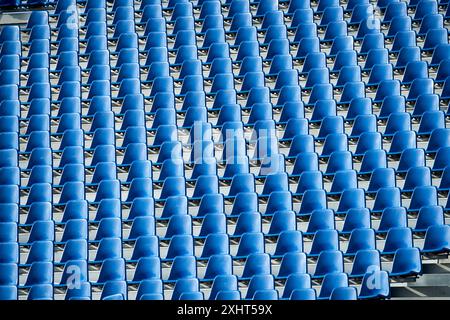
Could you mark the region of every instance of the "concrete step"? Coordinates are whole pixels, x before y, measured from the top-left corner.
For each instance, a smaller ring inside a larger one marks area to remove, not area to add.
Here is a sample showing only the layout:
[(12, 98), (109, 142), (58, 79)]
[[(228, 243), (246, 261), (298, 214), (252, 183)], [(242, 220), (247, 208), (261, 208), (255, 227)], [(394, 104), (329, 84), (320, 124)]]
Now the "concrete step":
[(446, 258), (445, 263), (425, 263), (423, 266), (423, 274), (415, 279), (415, 281), (406, 281), (391, 284), (391, 294), (393, 300), (400, 299), (450, 299), (450, 263), (448, 263)]

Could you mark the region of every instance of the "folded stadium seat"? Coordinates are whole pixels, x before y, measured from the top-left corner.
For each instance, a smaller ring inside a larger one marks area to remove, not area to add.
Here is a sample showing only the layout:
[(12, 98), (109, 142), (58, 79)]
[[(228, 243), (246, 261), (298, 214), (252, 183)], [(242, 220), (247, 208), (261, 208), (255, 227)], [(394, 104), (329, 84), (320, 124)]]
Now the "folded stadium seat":
[(47, 262), (51, 262), (53, 259), (53, 243), (50, 241), (35, 241), (31, 246), (26, 263), (27, 264), (31, 264), (38, 261)]
[(309, 256), (318, 256), (322, 251), (327, 250), (339, 250), (338, 233), (336, 230), (331, 229), (329, 230), (319, 230), (315, 232)]
[(420, 255), (420, 250), (417, 248), (401, 248), (396, 250), (393, 261), (392, 272), (391, 270), (390, 276), (395, 277), (399, 277), (416, 276), (422, 274), (422, 267)]
[(412, 233), (410, 228), (402, 227), (395, 227), (389, 229), (386, 239), (385, 245), (382, 254), (394, 254), (398, 249), (403, 248), (412, 248)]
[(342, 192), (347, 189), (350, 189), (357, 188), (357, 178), (356, 171), (352, 170), (344, 170), (340, 171), (337, 171), (334, 176), (329, 194), (337, 194)]
[[(163, 298), (163, 294), (162, 281), (159, 279), (147, 279), (149, 280), (144, 280), (139, 283), (138, 289), (136, 297), (137, 300), (162, 300)], [(156, 299), (152, 297), (157, 297)]]
[(449, 159), (445, 156), (449, 153), (450, 148), (446, 147), (441, 147), (443, 148), (438, 149), (438, 151), (436, 154), (436, 155), (432, 170), (435, 171), (441, 171), (447, 166), (447, 162), (446, 159)]
[(319, 295), (316, 299), (329, 299), (333, 291), (337, 288), (344, 287), (348, 287), (348, 278), (347, 274), (340, 272), (337, 272), (333, 273), (325, 274), (322, 284)]
[(254, 295), (252, 299), (255, 300), (278, 300), (278, 291), (277, 291), (274, 289), (270, 289), (268, 290), (257, 290)]
[(428, 227), (425, 236), (425, 242), (423, 248), (420, 252), (427, 253), (436, 253), (447, 252), (448, 248), (448, 244), (449, 234), (447, 225), (433, 225)]
[(448, 137), (450, 136), (450, 132), (448, 129), (444, 128), (437, 128), (432, 131), (429, 139), (427, 149), (426, 147), (426, 152), (432, 153), (436, 152), (439, 148), (448, 146)]
[[(229, 29), (230, 32), (235, 32), (239, 30), (239, 28), (243, 27), (243, 28), (252, 26), (252, 16), (250, 12), (237, 12), (232, 16), (231, 21), (231, 23)], [(209, 17), (216, 17), (218, 15), (210, 15)], [(221, 19), (225, 18), (224, 14), (220, 19)], [(211, 20), (216, 20), (217, 18), (213, 19), (211, 18)], [(207, 20), (208, 16), (204, 19)]]
[(0, 283), (2, 287), (2, 288), (8, 286), (17, 286), (18, 282), (18, 265), (15, 263), (1, 263), (0, 265), (0, 269), (2, 272), (0, 278)]
[(109, 280), (104, 283), (100, 300), (126, 300), (127, 297), (127, 293), (126, 282), (122, 280)]
[(229, 254), (229, 238), (227, 234), (217, 233), (211, 233), (213, 234), (209, 234), (206, 238), (201, 257), (203, 258), (207, 258), (215, 254)]
[(425, 153), (423, 149), (405, 149), (402, 153), (400, 157), (399, 163), (396, 172), (402, 174), (403, 174), (408, 171), (408, 169), (415, 167), (421, 167), (425, 166)]
[[(433, 16), (436, 18), (434, 22), (438, 25), (436, 26), (432, 26), (428, 29), (426, 28), (426, 24), (422, 23), (424, 26), (424, 30), (422, 30), (425, 36), (424, 46), (423, 44), (422, 50), (427, 51), (431, 51), (437, 46), (441, 44), (445, 44), (449, 42), (447, 40), (445, 37), (445, 30), (442, 26), (438, 19), (443, 16), (437, 15), (439, 16)], [(430, 23), (433, 19), (432, 15), (431, 14), (426, 23)]]
[(351, 272), (348, 276), (358, 278), (363, 278), (367, 271), (379, 270), (381, 265), (380, 254), (378, 250), (374, 250), (368, 249), (370, 250), (358, 250), (355, 255), (353, 264)]
[(392, 228), (402, 228), (407, 227), (407, 222), (406, 209), (403, 207), (386, 207), (382, 212), (379, 226), (377, 232), (388, 232)]
[(379, 212), (383, 211), (385, 208), (392, 207), (397, 207), (401, 206), (400, 189), (395, 187), (386, 187), (384, 188), (380, 188), (376, 193), (373, 206), (372, 211)]
[(82, 239), (87, 240), (88, 236), (87, 235), (87, 223), (86, 219), (70, 219), (72, 220), (68, 220), (64, 227), (63, 236), (62, 234), (61, 242), (66, 242), (73, 239)]
[(160, 278), (161, 276), (160, 259), (156, 257), (144, 257), (139, 259), (136, 268), (134, 275), (133, 281), (139, 282), (145, 280), (149, 279)]
[(68, 289), (65, 296), (65, 300), (90, 300), (91, 298), (91, 286), (89, 282), (85, 282), (81, 283), (79, 288)]
[(220, 292), (229, 292), (236, 291), (237, 289), (237, 280), (236, 276), (232, 275), (219, 275), (214, 278), (211, 289), (209, 300), (213, 300), (217, 297)]
[(131, 257), (131, 261), (135, 261), (142, 257), (153, 256), (158, 256), (159, 254), (158, 239), (156, 236), (140, 236), (136, 241), (134, 247), (133, 253)]
[(27, 299), (30, 300), (53, 300), (53, 286), (50, 284), (39, 284), (35, 285), (32, 285), (30, 288)]
[[(387, 272), (383, 270), (384, 271), (378, 270), (374, 270), (365, 274), (362, 283), (358, 298), (361, 299), (385, 299), (390, 297), (390, 289), (389, 276)], [(376, 277), (381, 285), (374, 287), (368, 284), (368, 281), (372, 281), (369, 279), (373, 279), (373, 277)]]
[[(311, 53), (319, 53), (320, 49), (320, 42), (318, 37), (314, 36), (304, 36), (299, 42), (298, 49), (295, 56), (296, 59), (302, 59), (306, 58), (307, 55)], [(299, 29), (304, 27), (299, 25)]]
[(25, 286), (31, 286), (43, 284), (51, 284), (53, 281), (53, 264), (50, 262), (35, 262), (31, 264), (29, 273), (26, 281)]
[(359, 229), (354, 229), (351, 233), (349, 240), (348, 247), (345, 255), (352, 255), (356, 254), (360, 250), (370, 250), (375, 249), (375, 233), (373, 229), (367, 228), (357, 228)]
[(250, 278), (256, 275), (263, 275), (271, 273), (270, 266), (270, 255), (263, 253), (253, 253), (248, 256), (245, 262), (243, 272), (241, 278)]
[(276, 247), (274, 255), (279, 256), (283, 255), (288, 252), (303, 252), (303, 240), (301, 231), (292, 230), (290, 231), (285, 231), (281, 232), (278, 238)]
[(325, 209), (327, 206), (326, 198), (326, 194), (325, 190), (319, 189), (317, 190), (306, 190), (302, 198), (302, 201), (301, 206), (299, 210), (299, 215), (310, 215), (314, 210), (319, 209)]
[(239, 215), (239, 216), (237, 220), (235, 229), (234, 234), (234, 236), (240, 236), (248, 232), (261, 232), (262, 225), (261, 220), (261, 215), (257, 212), (244, 212)]
[(166, 231), (165, 238), (170, 238), (175, 235), (182, 234), (192, 234), (191, 217), (188, 215), (175, 215), (170, 218), (169, 221)]
[(2, 230), (2, 234), (0, 239), (2, 243), (5, 242), (15, 242), (17, 239), (17, 230), (14, 230), (14, 228), (17, 228), (17, 224), (12, 222), (2, 222), (0, 225), (0, 229)]
[(167, 253), (166, 259), (172, 259), (176, 257), (177, 256), (188, 255), (192, 255), (193, 253), (193, 241), (192, 236), (191, 236), (187, 234), (181, 234), (177, 235), (174, 235), (170, 240), (170, 241)]
[(2, 253), (2, 257), (0, 261), (0, 263), (18, 263), (19, 259), (18, 252), (18, 244), (14, 242), (4, 242), (0, 243), (0, 250)]
[(316, 231), (323, 230), (334, 230), (335, 228), (334, 214), (333, 210), (329, 209), (324, 209), (320, 210), (313, 210), (309, 218), (308, 227), (305, 234), (310, 234), (312, 235), (316, 233)]
[(192, 279), (198, 281), (195, 277), (196, 277), (196, 268), (195, 264), (196, 262), (194, 256), (178, 256), (174, 258), (170, 273), (168, 279), (169, 280)]
[(245, 299), (252, 299), (257, 291), (262, 290), (274, 290), (274, 277), (271, 275), (265, 274), (267, 275), (254, 275), (251, 279), (250, 281)]
[(63, 253), (60, 263), (65, 263), (72, 260), (86, 260), (88, 251), (87, 246), (87, 241), (82, 239), (74, 239), (66, 242)]
[(277, 278), (284, 277), (288, 277), (292, 274), (306, 273), (307, 264), (306, 261), (306, 254), (299, 252), (289, 252), (284, 254), (280, 264), (280, 268), (278, 273)]
[(446, 167), (443, 172), (441, 177), (441, 181), (439, 186), (439, 190), (444, 192), (449, 189), (450, 186), (449, 181), (449, 175), (450, 169), (447, 167)]
[(312, 171), (318, 171), (319, 167), (318, 157), (317, 153), (311, 152), (304, 152), (306, 153), (301, 153), (296, 156), (293, 169), (291, 176), (300, 176), (303, 172)]
[(295, 213), (292, 211), (276, 211), (273, 216), (271, 222), (270, 227), (268, 233), (270, 235), (276, 234), (280, 234), (281, 232), (291, 230), (295, 230), (296, 228), (295, 219)]
[[(88, 206), (86, 200), (69, 200), (65, 206), (62, 216), (61, 222), (64, 223), (72, 219), (87, 219), (88, 215)], [(108, 218), (108, 214), (104, 214), (105, 209), (100, 208), (96, 217), (93, 221), (97, 221), (101, 219), (103, 215)], [(118, 211), (114, 211), (115, 208), (112, 206), (108, 206), (112, 209), (110, 217), (117, 217), (121, 215)], [(33, 206), (35, 206), (40, 209), (45, 207), (41, 204), (45, 203), (33, 203), (30, 207), (31, 210)], [(51, 211), (49, 207), (49, 215)], [(106, 205), (102, 207), (107, 207)]]
[(430, 134), (434, 129), (443, 128), (445, 127), (445, 119), (444, 121), (445, 116), (444, 112), (440, 111), (427, 111), (422, 114), (422, 115), (418, 131), (418, 134), (422, 136), (426, 136)]
[(94, 260), (95, 261), (100, 262), (106, 259), (119, 258), (122, 256), (121, 251), (122, 251), (122, 247), (120, 238), (113, 238), (105, 237), (100, 240), (96, 256)]
[(323, 188), (323, 181), (322, 183), (323, 176), (321, 172), (319, 171), (305, 171), (300, 174), (296, 191), (295, 195), (302, 195), (309, 190), (319, 190)]
[(403, 110), (406, 110), (402, 107), (396, 110), (387, 110), (392, 106), (391, 102), (394, 103), (397, 101), (401, 101), (400, 107), (403, 104), (404, 107), (404, 99), (392, 99), (392, 95), (391, 97), (386, 97), (383, 103), (384, 111), (388, 113), (387, 118), (386, 127), (384, 132), (384, 136), (392, 136), (396, 133), (400, 131), (411, 131), (411, 115)]
[(343, 257), (342, 252), (338, 251), (322, 251), (319, 255), (317, 262), (316, 267), (314, 274), (314, 278), (321, 278), (326, 276), (327, 274), (343, 272)]
[(161, 215), (161, 218), (169, 218), (175, 215), (183, 215), (187, 213), (188, 211), (188, 200), (186, 196), (182, 195), (180, 196), (171, 196), (166, 199)]
[[(411, 58), (409, 58), (410, 60), (404, 65), (406, 65), (403, 77), (402, 84), (405, 85), (412, 83), (413, 80), (421, 78), (428, 78), (428, 64), (424, 61), (414, 61), (413, 62)], [(406, 54), (410, 57), (414, 57), (414, 53), (412, 52), (407, 52)], [(400, 51), (400, 54), (402, 54), (404, 49), (407, 49), (405, 48)]]
[(0, 222), (18, 222), (18, 212), (19, 206), (15, 203), (0, 203), (0, 209), (1, 207), (3, 214), (1, 218), (0, 216)]
[(437, 95), (433, 94), (422, 94), (417, 97), (415, 104), (412, 116), (421, 116), (427, 111), (435, 111), (439, 110), (439, 98)]
[(295, 273), (290, 275), (289, 275), (286, 281), (285, 287), (283, 292), (282, 299), (287, 299), (292, 296), (290, 295), (297, 290), (308, 289), (312, 288), (311, 287), (311, 277), (309, 274), (305, 273)]
[(402, 15), (404, 16), (396, 16), (392, 17), (392, 18), (389, 25), (389, 29), (387, 35), (387, 37), (394, 38), (395, 40), (396, 35), (401, 32), (409, 32), (412, 28), (412, 21), (411, 17), (407, 15)]
[(345, 214), (345, 218), (341, 233), (348, 233), (355, 229), (360, 228), (370, 228), (371, 224), (370, 213), (368, 209), (363, 207), (361, 208), (349, 208)]
[(205, 272), (204, 279), (214, 279), (218, 276), (228, 275), (232, 275), (232, 257), (229, 255), (212, 255), (208, 260)]

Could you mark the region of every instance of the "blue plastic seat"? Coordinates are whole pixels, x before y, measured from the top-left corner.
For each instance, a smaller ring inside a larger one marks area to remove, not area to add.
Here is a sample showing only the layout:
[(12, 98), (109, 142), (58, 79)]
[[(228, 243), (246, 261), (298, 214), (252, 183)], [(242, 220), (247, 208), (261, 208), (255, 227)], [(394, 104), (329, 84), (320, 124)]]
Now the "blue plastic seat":
[(433, 225), (428, 227), (426, 232), (424, 245), (421, 251), (427, 253), (434, 253), (447, 252), (448, 248), (449, 230), (447, 225)]
[(244, 212), (239, 215), (236, 225), (234, 233), (235, 236), (240, 236), (247, 232), (261, 232), (262, 225), (261, 221), (261, 217), (259, 213), (255, 212)]
[(293, 14), (295, 11), (300, 10), (309, 9), (310, 7), (310, 3), (307, 1), (304, 2), (300, 1), (292, 1), (289, 3), (289, 7), (287, 13), (289, 14)]
[(330, 300), (357, 300), (357, 289), (354, 287), (338, 287), (332, 291), (332, 293), (330, 297)]
[(195, 280), (198, 286), (198, 280), (194, 278), (196, 277), (195, 256), (178, 256), (174, 258), (171, 270), (170, 269), (169, 280), (177, 280), (184, 279)]
[(297, 289), (293, 290), (289, 298), (291, 300), (315, 300), (317, 299), (317, 295), (315, 289), (313, 288), (300, 288), (302, 289)]
[(82, 282), (79, 287), (79, 288), (68, 289), (66, 293), (65, 298), (67, 300), (90, 300), (91, 298), (91, 286), (89, 282)]
[(333, 229), (328, 230), (318, 230), (314, 235), (311, 248), (309, 255), (314, 256), (318, 256), (322, 251), (329, 250), (339, 250), (338, 235), (337, 231)]
[(207, 236), (208, 234), (217, 233), (225, 233), (226, 231), (226, 217), (224, 214), (220, 214), (208, 213), (210, 214), (205, 215), (199, 235), (200, 236)]
[(340, 272), (337, 272), (333, 273), (325, 274), (322, 284), (318, 298), (319, 299), (329, 299), (332, 293), (336, 288), (347, 287), (348, 287), (348, 278), (347, 274)]
[(18, 265), (15, 263), (3, 263), (1, 264), (0, 265), (0, 269), (2, 272), (0, 278), (0, 283), (3, 289), (6, 286), (17, 286), (18, 278)]
[(50, 284), (38, 284), (36, 285), (32, 285), (28, 294), (27, 300), (53, 300), (53, 286)]
[(272, 275), (256, 275), (251, 278), (246, 296), (246, 300), (254, 297), (255, 293), (259, 290), (273, 290), (274, 288), (274, 279)]
[(343, 254), (339, 251), (322, 251), (319, 255), (317, 262), (316, 269), (313, 277), (324, 277), (328, 274), (334, 273), (343, 272)]
[(270, 274), (271, 270), (270, 269), (270, 255), (263, 253), (253, 253), (248, 256), (245, 263), (242, 275), (242, 278), (250, 278), (256, 275), (261, 275)]
[(406, 209), (402, 207), (388, 207), (383, 210), (381, 217), (380, 222), (378, 229), (378, 232), (388, 232), (392, 228), (403, 227), (407, 227), (407, 222)]
[(305, 274), (307, 266), (306, 261), (306, 254), (302, 252), (286, 252), (283, 256), (280, 267), (277, 277), (286, 277), (289, 279), (290, 276), (294, 274)]
[(327, 208), (326, 195), (325, 191), (321, 189), (319, 190), (308, 190), (303, 194), (301, 206), (299, 210), (299, 214), (311, 214), (314, 210), (319, 209), (323, 209)]
[(398, 249), (403, 248), (412, 248), (412, 234), (411, 229), (404, 227), (396, 227), (394, 228), (390, 228), (387, 235), (385, 245), (383, 251), (384, 254), (394, 254)]
[(272, 219), (268, 233), (269, 234), (279, 234), (284, 231), (293, 230), (297, 229), (296, 228), (295, 221), (295, 213), (292, 211), (276, 211)]
[(206, 238), (205, 243), (201, 257), (203, 258), (207, 258), (211, 256), (211, 255), (220, 254), (229, 254), (229, 241), (228, 236), (227, 234), (217, 233), (211, 233), (213, 234), (209, 234)]
[(377, 192), (376, 194), (374, 203), (373, 208), (374, 211), (381, 211), (388, 207), (399, 207), (401, 204), (400, 194), (400, 190), (399, 188), (391, 187), (386, 187), (384, 188), (380, 188)]
[(323, 209), (321, 210), (314, 210), (311, 214), (309, 220), (308, 227), (306, 231), (306, 233), (314, 234), (316, 231), (323, 230), (331, 230), (335, 229), (334, 213), (333, 210), (329, 209)]
[[(322, 134), (322, 138), (325, 138), (321, 156), (330, 156), (333, 152), (340, 151), (348, 151), (348, 144), (347, 135), (341, 132), (342, 130), (342, 117), (327, 117), (328, 121), (322, 121), (321, 129), (319, 134)], [(339, 121), (333, 121), (337, 119)], [(338, 125), (333, 127), (332, 125)], [(333, 132), (335, 130), (338, 132)], [(327, 123), (327, 125), (324, 124)]]
[(439, 97), (435, 94), (422, 94), (418, 96), (414, 105), (414, 109), (412, 115), (415, 116), (421, 116), (427, 111), (438, 111), (439, 109)]
[(375, 249), (375, 233), (373, 229), (365, 228), (357, 228), (359, 229), (354, 229), (351, 233), (347, 250), (345, 254), (356, 254), (360, 250), (370, 250)]
[(420, 252), (418, 248), (398, 248), (395, 252), (392, 269), (390, 276), (396, 277), (403, 276), (411, 276), (420, 275), (422, 272), (422, 267), (421, 263)]
[(429, 152), (435, 152), (440, 148), (449, 146), (449, 144), (450, 130), (449, 130), (445, 128), (437, 128), (432, 131), (429, 139), (428, 144), (426, 151)]
[[(408, 113), (402, 111), (398, 112), (396, 110), (392, 110), (393, 112), (389, 114), (387, 118), (386, 127), (384, 133), (385, 136), (389, 136), (393, 135), (397, 132), (402, 131), (407, 131), (411, 130), (411, 115)], [(386, 100), (389, 98), (385, 98), (386, 103), (389, 101), (395, 102), (396, 100), (405, 102), (403, 99), (397, 100), (399, 99), (394, 99)], [(388, 105), (383, 103), (387, 109)]]
[[(361, 289), (359, 295), (359, 299), (381, 299), (390, 297), (390, 291), (389, 276), (387, 272), (378, 270), (373, 270), (365, 274), (363, 278)], [(379, 284), (378, 286), (369, 285), (368, 281), (374, 281), (371, 279), (377, 279)]]
[(380, 254), (378, 250), (368, 249), (370, 250), (358, 250), (355, 255), (353, 266), (350, 275), (351, 277), (355, 277), (362, 278), (367, 272), (380, 269), (381, 262), (380, 258)]
[(282, 297), (284, 299), (286, 299), (290, 297), (292, 293), (298, 290), (310, 289), (311, 287), (311, 277), (309, 274), (305, 273), (293, 273), (287, 277)]
[(50, 262), (34, 262), (33, 264), (32, 262), (30, 269), (25, 285), (27, 286), (31, 286), (41, 284), (51, 284), (53, 280), (53, 264)]
[[(122, 252), (121, 239), (119, 238), (108, 238), (104, 237), (106, 238), (101, 239), (98, 247), (96, 256), (94, 261), (98, 261), (98, 262), (102, 261), (106, 259), (119, 258), (122, 256)], [(75, 240), (70, 240), (73, 241)]]

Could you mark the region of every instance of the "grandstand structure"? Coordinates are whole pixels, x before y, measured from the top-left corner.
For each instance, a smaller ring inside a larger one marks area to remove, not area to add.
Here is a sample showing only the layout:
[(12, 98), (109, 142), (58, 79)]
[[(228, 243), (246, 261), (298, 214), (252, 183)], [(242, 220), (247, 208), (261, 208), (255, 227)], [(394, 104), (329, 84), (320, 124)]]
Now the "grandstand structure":
[(450, 225), (450, 197), (450, 50), (449, 37), (450, 3), (446, 0), (72, 0), (0, 0), (0, 300), (78, 300), (179, 300), (285, 300), (426, 299), (450, 297)]

